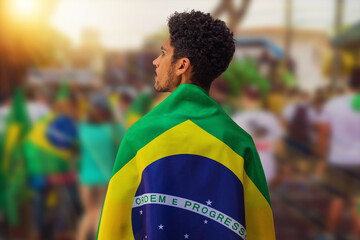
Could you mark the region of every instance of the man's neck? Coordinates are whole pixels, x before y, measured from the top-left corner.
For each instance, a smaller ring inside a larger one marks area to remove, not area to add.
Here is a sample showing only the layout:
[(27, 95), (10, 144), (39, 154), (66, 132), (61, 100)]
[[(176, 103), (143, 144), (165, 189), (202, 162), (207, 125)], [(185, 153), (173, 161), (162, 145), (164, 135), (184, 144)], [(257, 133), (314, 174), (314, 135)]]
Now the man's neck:
[[(182, 84), (191, 84), (199, 87), (203, 89), (209, 94), (209, 89), (210, 91), (209, 87), (207, 88), (204, 87), (197, 84), (195, 84), (190, 81), (191, 82), (181, 82), (178, 87)], [(173, 92), (172, 90), (171, 92)]]

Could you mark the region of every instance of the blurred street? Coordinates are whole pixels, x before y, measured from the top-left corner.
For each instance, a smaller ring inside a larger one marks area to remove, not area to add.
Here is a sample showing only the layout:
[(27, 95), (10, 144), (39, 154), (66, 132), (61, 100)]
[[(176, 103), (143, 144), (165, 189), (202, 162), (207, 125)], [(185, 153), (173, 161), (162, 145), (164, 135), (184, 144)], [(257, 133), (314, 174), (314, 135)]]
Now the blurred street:
[(236, 123), (251, 135), (258, 150), (268, 184), (275, 224), (276, 240), (353, 240), (360, 238), (360, 0), (322, 0), (316, 1), (282, 0), (185, 0), (181, 5), (179, 1), (151, 0), (128, 1), (124, 0), (0, 0), (0, 240), (40, 239), (45, 240), (95, 239), (101, 210), (118, 148), (126, 131), (137, 121), (163, 101), (170, 93), (154, 92), (155, 68), (152, 63), (161, 53), (160, 47), (168, 37), (167, 18), (174, 12), (194, 9), (211, 13), (213, 17), (223, 19), (234, 33), (236, 49), (234, 57), (227, 70), (212, 83), (210, 95)]

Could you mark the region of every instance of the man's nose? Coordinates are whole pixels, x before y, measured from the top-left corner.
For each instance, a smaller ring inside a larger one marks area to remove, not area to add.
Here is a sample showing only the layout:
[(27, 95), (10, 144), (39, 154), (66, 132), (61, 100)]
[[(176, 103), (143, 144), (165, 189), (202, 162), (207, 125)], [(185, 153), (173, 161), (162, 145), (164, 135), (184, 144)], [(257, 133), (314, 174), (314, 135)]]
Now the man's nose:
[(154, 59), (153, 62), (152, 62), (155, 67), (158, 67), (159, 65), (159, 61), (158, 60), (159, 56), (158, 58)]

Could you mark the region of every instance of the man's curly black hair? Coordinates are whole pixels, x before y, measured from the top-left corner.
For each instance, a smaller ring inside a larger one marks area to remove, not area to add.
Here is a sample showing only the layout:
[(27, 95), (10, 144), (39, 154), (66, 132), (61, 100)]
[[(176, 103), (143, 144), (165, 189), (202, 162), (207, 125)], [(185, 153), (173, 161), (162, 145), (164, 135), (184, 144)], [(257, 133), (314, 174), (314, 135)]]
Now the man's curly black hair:
[(210, 14), (192, 10), (191, 12), (186, 12), (180, 13), (176, 12), (170, 16), (168, 22), (171, 44), (174, 48), (173, 63), (180, 58), (185, 57), (189, 59), (192, 66), (192, 75), (191, 79), (192, 83), (200, 86), (206, 89), (210, 87), (212, 81), (226, 70), (233, 56), (235, 49), (233, 34), (229, 29), (224, 22), (218, 19), (213, 19)]

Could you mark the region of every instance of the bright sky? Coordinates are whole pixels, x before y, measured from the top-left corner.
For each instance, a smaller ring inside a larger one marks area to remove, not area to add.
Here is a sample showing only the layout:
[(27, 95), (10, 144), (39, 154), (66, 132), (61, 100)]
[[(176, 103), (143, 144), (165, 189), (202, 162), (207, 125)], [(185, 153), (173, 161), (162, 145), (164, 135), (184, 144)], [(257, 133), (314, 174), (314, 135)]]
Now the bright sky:
[[(168, 16), (175, 11), (181, 12), (181, 11), (194, 9), (206, 12), (211, 12), (216, 6), (220, 0), (183, 0), (179, 1), (173, 0), (66, 0), (60, 0), (52, 18), (52, 24), (58, 29), (73, 40), (78, 45), (82, 29), (89, 27), (98, 29), (101, 35), (102, 44), (106, 47), (111, 48), (134, 48), (141, 45), (144, 37), (154, 33), (166, 26)], [(335, 0), (293, 0), (294, 10), (294, 14), (293, 21), (295, 26), (320, 29), (330, 33), (333, 25), (334, 8)], [(248, 13), (242, 27), (246, 28), (264, 26), (278, 26), (283, 25), (284, 17), (284, 6), (285, 0), (253, 0)], [(345, 24), (350, 24), (360, 20), (360, 0), (345, 0), (344, 20)], [(239, 4), (241, 0), (235, 0)]]

